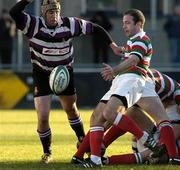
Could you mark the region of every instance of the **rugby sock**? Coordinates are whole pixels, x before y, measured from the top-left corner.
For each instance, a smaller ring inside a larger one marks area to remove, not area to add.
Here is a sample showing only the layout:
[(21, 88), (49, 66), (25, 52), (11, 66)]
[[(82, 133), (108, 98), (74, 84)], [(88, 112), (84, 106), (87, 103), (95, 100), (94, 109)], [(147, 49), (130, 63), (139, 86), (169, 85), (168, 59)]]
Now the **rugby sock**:
[(160, 143), (165, 144), (166, 148), (168, 152), (169, 157), (172, 158), (178, 157), (178, 152), (176, 146), (176, 142), (175, 137), (172, 126), (171, 125), (169, 121), (168, 120), (164, 120), (166, 121), (162, 121), (158, 126), (160, 131)]
[(135, 152), (133, 153), (138, 152), (137, 143), (137, 141), (135, 137), (133, 135), (132, 140), (131, 147), (132, 145), (132, 151)]
[(134, 153), (130, 154), (116, 155), (109, 157), (109, 164), (113, 165), (116, 164), (134, 164), (138, 163), (136, 164), (142, 163), (142, 159), (140, 153)]
[(82, 142), (79, 147), (76, 153), (75, 152), (75, 156), (81, 159), (83, 159), (84, 155), (84, 153), (89, 152), (90, 152), (90, 145), (89, 141), (90, 143), (89, 137), (90, 139), (90, 133), (88, 130), (88, 132), (85, 137), (84, 137)]
[(111, 126), (111, 127), (104, 136), (103, 143), (106, 148), (114, 141), (120, 136), (124, 135), (124, 134), (127, 132), (114, 125)]
[(77, 138), (78, 138), (79, 142), (83, 142), (82, 141), (85, 135), (84, 129), (81, 117), (79, 115), (78, 117), (71, 119), (69, 117), (68, 121), (69, 119), (69, 123), (72, 128), (76, 134)]
[(99, 126), (93, 126), (95, 127), (91, 127), (90, 130), (90, 141), (91, 157), (90, 156), (91, 160), (97, 164), (101, 164), (101, 144), (103, 140), (104, 130), (104, 128)]
[(121, 129), (119, 130), (121, 130), (132, 133), (137, 139), (141, 139), (139, 138), (143, 137), (144, 133), (143, 132), (133, 120), (125, 115), (124, 115), (120, 113), (118, 113), (115, 119), (113, 124), (118, 127)]
[(51, 129), (46, 130), (48, 131), (42, 132), (41, 132), (37, 130), (38, 134), (40, 138), (41, 143), (42, 143), (43, 148), (43, 152), (46, 153), (47, 153), (51, 154), (52, 150), (51, 152)]

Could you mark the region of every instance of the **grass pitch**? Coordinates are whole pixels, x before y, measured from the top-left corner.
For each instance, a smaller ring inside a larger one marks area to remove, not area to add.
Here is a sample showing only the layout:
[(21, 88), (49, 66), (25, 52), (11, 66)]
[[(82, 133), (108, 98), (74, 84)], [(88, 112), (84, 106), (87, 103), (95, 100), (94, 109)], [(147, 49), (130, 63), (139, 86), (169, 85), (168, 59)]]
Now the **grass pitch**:
[[(76, 138), (68, 123), (66, 115), (62, 110), (55, 110), (51, 111), (50, 119), (52, 134), (52, 142), (53, 158), (53, 162), (49, 164), (41, 164), (40, 159), (42, 154), (42, 150), (38, 136), (36, 132), (36, 123), (37, 125), (36, 112), (33, 110), (0, 110), (0, 170), (71, 170), (78, 169), (69, 163), (72, 157), (76, 150)], [(180, 166), (162, 165), (121, 165), (117, 166), (107, 166), (102, 169), (109, 170), (145, 170), (178, 170)], [(107, 150), (106, 155), (121, 154), (131, 152), (130, 145), (130, 134), (126, 134), (113, 143)], [(86, 131), (89, 129), (89, 120), (92, 110), (80, 110)]]

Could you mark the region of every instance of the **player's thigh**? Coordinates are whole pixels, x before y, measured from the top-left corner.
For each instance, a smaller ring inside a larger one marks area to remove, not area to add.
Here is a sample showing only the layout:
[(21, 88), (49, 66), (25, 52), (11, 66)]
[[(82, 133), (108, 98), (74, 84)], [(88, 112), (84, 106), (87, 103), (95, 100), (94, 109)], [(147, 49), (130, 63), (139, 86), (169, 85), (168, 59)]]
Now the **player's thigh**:
[(164, 107), (160, 99), (158, 98), (160, 97), (143, 97), (136, 103), (144, 110), (158, 123), (160, 123), (160, 122), (165, 120), (169, 120), (169, 119), (166, 112)]
[(41, 117), (47, 118), (49, 117), (49, 113), (51, 105), (51, 96), (49, 95), (45, 96), (34, 97), (34, 100), (35, 108), (37, 112), (39, 118), (43, 118)]

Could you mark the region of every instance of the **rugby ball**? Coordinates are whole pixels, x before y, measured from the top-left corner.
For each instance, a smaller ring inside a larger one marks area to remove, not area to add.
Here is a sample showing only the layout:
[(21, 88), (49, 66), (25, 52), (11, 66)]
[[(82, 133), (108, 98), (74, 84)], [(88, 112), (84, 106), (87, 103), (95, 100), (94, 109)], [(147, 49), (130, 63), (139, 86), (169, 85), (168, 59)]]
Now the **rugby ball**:
[(49, 81), (49, 83), (50, 87), (54, 94), (60, 94), (62, 92), (68, 87), (69, 83), (70, 77), (68, 69), (64, 66), (62, 65), (58, 65), (60, 66), (55, 67), (50, 74)]

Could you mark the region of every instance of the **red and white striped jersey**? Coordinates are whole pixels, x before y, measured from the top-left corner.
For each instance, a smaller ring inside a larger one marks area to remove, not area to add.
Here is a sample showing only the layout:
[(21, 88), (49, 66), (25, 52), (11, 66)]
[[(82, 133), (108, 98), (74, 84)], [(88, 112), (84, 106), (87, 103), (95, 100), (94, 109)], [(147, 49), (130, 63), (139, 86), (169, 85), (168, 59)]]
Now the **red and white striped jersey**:
[(157, 94), (158, 94), (162, 101), (166, 99), (168, 99), (175, 100), (176, 104), (180, 105), (180, 84), (176, 81), (170, 77), (165, 74), (159, 72), (158, 70), (154, 69), (150, 68), (152, 69), (148, 69), (148, 76), (151, 77), (151, 78), (155, 84), (155, 89)]
[(146, 34), (145, 32), (140, 32), (132, 37), (127, 41), (127, 45), (125, 47), (125, 54), (124, 58), (125, 60), (128, 59), (131, 54), (135, 54), (136, 55), (140, 58), (140, 62), (137, 65), (130, 68), (124, 73), (134, 73), (139, 75), (145, 78), (147, 74), (147, 70), (150, 64), (151, 57), (153, 52), (152, 45), (150, 39)]

